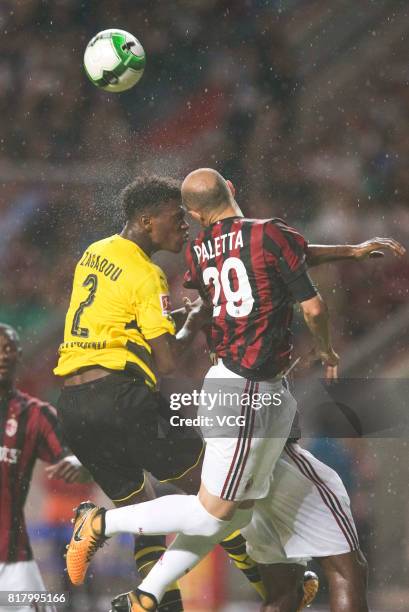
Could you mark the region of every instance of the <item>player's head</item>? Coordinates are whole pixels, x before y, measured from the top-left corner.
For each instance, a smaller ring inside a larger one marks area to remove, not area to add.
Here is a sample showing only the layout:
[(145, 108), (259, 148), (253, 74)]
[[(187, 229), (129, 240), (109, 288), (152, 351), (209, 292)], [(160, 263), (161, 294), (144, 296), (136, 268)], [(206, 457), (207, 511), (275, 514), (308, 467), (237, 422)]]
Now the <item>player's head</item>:
[(143, 176), (135, 180), (124, 189), (121, 194), (122, 204), (128, 227), (132, 228), (139, 237), (142, 232), (145, 237), (149, 239), (152, 246), (152, 251), (163, 250), (179, 253), (188, 238), (188, 230), (189, 226), (185, 219), (185, 213), (181, 203), (181, 194), (179, 182), (169, 177), (151, 176)]
[(207, 168), (201, 168), (190, 173), (184, 180), (182, 184), (182, 197), (183, 203), (193, 218), (205, 225), (217, 220), (218, 216), (234, 209), (234, 212), (240, 212), (234, 198), (235, 192), (233, 184), (228, 180), (224, 179), (220, 173), (213, 169)]
[(17, 365), (21, 354), (21, 347), (19, 337), (15, 329), (8, 325), (0, 322), (0, 388), (7, 388), (13, 385), (15, 377)]

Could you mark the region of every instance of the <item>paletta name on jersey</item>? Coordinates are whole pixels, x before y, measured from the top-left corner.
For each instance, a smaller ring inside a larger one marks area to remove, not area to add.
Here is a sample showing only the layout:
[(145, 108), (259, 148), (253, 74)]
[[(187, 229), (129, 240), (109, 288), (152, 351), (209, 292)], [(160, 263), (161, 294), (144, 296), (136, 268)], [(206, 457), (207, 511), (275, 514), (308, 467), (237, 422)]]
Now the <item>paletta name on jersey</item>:
[(243, 247), (243, 243), (242, 230), (240, 229), (239, 231), (226, 233), (204, 241), (200, 244), (193, 245), (193, 248), (200, 263), (213, 259), (229, 251), (235, 250)]

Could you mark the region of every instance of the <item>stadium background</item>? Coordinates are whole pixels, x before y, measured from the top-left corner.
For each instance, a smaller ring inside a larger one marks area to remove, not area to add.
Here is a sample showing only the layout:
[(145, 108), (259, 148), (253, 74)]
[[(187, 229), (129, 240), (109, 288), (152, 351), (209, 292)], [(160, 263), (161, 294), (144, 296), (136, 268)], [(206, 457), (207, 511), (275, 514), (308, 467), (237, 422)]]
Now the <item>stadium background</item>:
[[(52, 376), (75, 260), (90, 241), (119, 230), (122, 218), (114, 197), (127, 181), (145, 169), (181, 177), (198, 166), (214, 166), (237, 184), (237, 199), (247, 216), (281, 216), (316, 242), (358, 242), (376, 235), (391, 236), (407, 245), (409, 236), (409, 104), (407, 42), (409, 19), (406, 1), (300, 0), (203, 0), (155, 1), (3, 0), (0, 5), (1, 136), (0, 140), (1, 214), (0, 271), (0, 320), (15, 325), (22, 335), (25, 356), (19, 386), (54, 401), (59, 385)], [(306, 441), (341, 474), (349, 490), (363, 546), (370, 563), (370, 591), (374, 609), (389, 611), (409, 609), (409, 515), (407, 439)], [(351, 375), (405, 378), (409, 373), (408, 323), (409, 260), (389, 258), (328, 267), (312, 272), (332, 311), (335, 347), (341, 353), (344, 371)], [(82, 70), (82, 53), (89, 38), (101, 29), (117, 26), (135, 33), (146, 47), (148, 67), (140, 84), (131, 92), (116, 96), (100, 92), (88, 82)], [(59, 563), (65, 523), (74, 501), (89, 493), (79, 488), (68, 494), (62, 486), (45, 482), (42, 467), (38, 469), (26, 509), (36, 553), (49, 588), (60, 588), (63, 578)], [(196, 585), (187, 579), (191, 610), (251, 610), (252, 595), (241, 577), (218, 556), (203, 566)], [(73, 610), (106, 610), (109, 596), (127, 587), (132, 569), (127, 538), (109, 546), (95, 564), (94, 578), (76, 595)], [(158, 257), (170, 278), (174, 305), (182, 300), (181, 259)], [(187, 373), (197, 375), (207, 366), (201, 341), (183, 363)], [(308, 339), (300, 328), (299, 346)], [(318, 602), (325, 608), (325, 589)]]

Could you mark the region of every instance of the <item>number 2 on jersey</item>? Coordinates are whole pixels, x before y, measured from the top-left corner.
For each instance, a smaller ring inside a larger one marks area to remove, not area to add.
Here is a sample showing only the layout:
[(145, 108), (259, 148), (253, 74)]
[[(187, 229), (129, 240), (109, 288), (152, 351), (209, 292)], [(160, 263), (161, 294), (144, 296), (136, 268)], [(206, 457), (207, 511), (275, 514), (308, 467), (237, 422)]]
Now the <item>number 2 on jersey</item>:
[(81, 302), (74, 315), (73, 320), (72, 327), (71, 331), (72, 335), (84, 338), (88, 338), (89, 334), (88, 328), (80, 327), (80, 318), (85, 308), (90, 306), (93, 302), (95, 298), (95, 294), (97, 289), (98, 281), (96, 274), (89, 274), (83, 282), (83, 286), (89, 290), (89, 294), (85, 300)]
[[(236, 318), (247, 316), (253, 308), (254, 300), (250, 283), (244, 263), (236, 257), (229, 257), (223, 263), (220, 273), (216, 267), (207, 267), (203, 272), (203, 280), (206, 285), (213, 284), (214, 288), (213, 307), (213, 316), (217, 317), (220, 313), (222, 305), (220, 303), (221, 290), (223, 290), (226, 302), (226, 312), (231, 316)], [(232, 290), (229, 274), (234, 269), (237, 280), (237, 289)]]

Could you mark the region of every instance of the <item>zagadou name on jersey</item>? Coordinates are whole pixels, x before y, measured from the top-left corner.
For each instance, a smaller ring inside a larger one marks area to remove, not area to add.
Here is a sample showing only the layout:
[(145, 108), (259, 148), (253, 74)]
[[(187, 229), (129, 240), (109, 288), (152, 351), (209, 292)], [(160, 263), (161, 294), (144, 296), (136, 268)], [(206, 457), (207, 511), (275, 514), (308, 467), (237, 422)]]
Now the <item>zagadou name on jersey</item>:
[(98, 271), (102, 273), (113, 281), (117, 281), (123, 270), (118, 266), (114, 263), (110, 261), (105, 257), (87, 250), (84, 254), (79, 264), (80, 266), (84, 266)]

